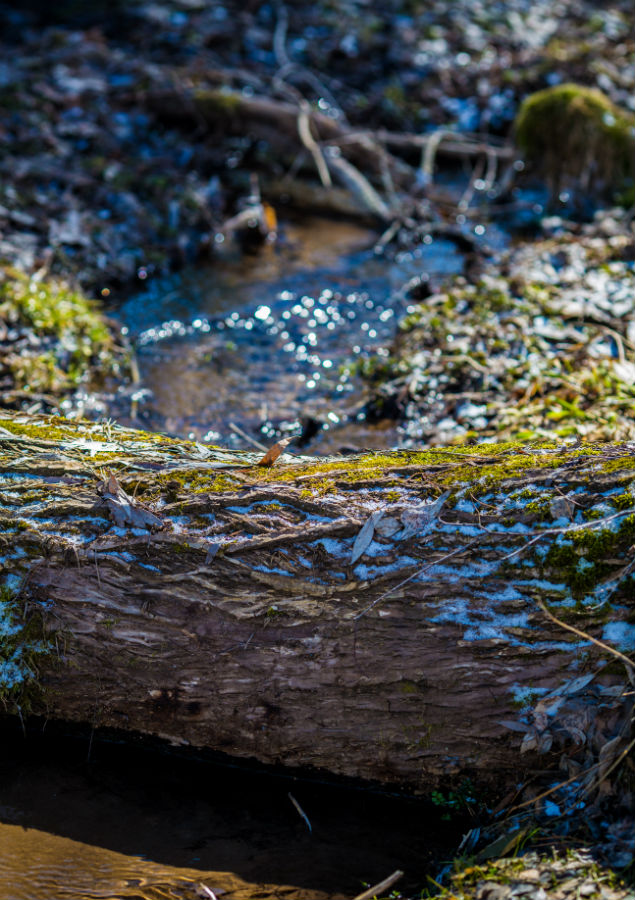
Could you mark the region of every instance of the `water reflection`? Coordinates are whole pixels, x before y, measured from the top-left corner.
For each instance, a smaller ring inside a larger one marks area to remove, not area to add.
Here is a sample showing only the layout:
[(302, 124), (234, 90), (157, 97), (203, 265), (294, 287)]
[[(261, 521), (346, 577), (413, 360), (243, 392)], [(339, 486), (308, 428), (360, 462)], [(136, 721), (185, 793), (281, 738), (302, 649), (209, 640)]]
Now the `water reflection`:
[(122, 897), (137, 900), (198, 900), (207, 897), (253, 898), (256, 885), (249, 885), (230, 873), (208, 873), (190, 869), (165, 866), (38, 830), (3, 823), (0, 827), (0, 880), (2, 895), (6, 900), (117, 900)]
[[(351, 373), (349, 363), (373, 355), (387, 355), (399, 319), (412, 303), (399, 290), (410, 278), (428, 270), (440, 276), (461, 270), (463, 259), (452, 243), (440, 241), (399, 254), (397, 259), (378, 258), (372, 248), (374, 234), (351, 224), (316, 221), (289, 229), (287, 245), (269, 249), (250, 259), (230, 260), (165, 283), (157, 283), (122, 306), (118, 314), (137, 342), (142, 380), (153, 393), (140, 408), (147, 418), (144, 424), (200, 439), (236, 444), (230, 421), (265, 437), (298, 429), (308, 419), (318, 422), (322, 433), (336, 427), (334, 421), (354, 420), (363, 402), (363, 383)], [(359, 439), (364, 447), (372, 445), (367, 430)], [(386, 446), (387, 433), (383, 433), (380, 446)]]
[[(98, 898), (153, 900), (211, 900), (202, 885), (224, 900), (344, 900), (360, 892), (364, 882), (375, 883), (399, 867), (407, 873), (402, 884), (413, 888), (424, 883), (441, 837), (438, 820), (426, 825), (426, 812), (417, 802), (259, 773), (244, 767), (221, 767), (203, 759), (176, 757), (159, 749), (115, 744), (85, 734), (71, 740), (55, 736), (56, 723), (48, 723), (46, 733), (30, 733), (26, 743), (19, 734), (12, 742), (10, 725), (5, 720), (5, 736), (0, 761), (0, 896), (4, 900), (92, 900)], [(288, 797), (290, 790), (311, 820), (311, 833)]]

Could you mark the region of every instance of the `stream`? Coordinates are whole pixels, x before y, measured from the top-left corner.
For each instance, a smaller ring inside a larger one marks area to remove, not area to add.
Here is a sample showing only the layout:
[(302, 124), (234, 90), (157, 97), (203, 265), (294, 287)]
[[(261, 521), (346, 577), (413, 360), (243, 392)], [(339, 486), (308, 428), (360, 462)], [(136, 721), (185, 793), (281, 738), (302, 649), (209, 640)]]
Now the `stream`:
[(389, 257), (373, 253), (377, 233), (346, 222), (312, 219), (299, 224), (286, 223), (281, 241), (251, 256), (228, 255), (213, 267), (201, 267), (168, 279), (149, 282), (147, 289), (128, 298), (115, 312), (137, 350), (141, 381), (135, 405), (140, 426), (194, 439), (245, 448), (245, 440), (236, 433), (232, 424), (267, 445), (284, 434), (302, 434), (301, 446), (317, 454), (365, 447), (383, 448), (398, 445), (401, 438), (395, 422), (366, 423), (361, 415), (369, 390), (355, 373), (355, 365), (372, 356), (386, 356), (400, 318), (414, 308), (402, 288), (411, 279), (424, 274), (434, 283), (463, 268), (463, 258), (452, 242), (439, 240)]
[[(347, 900), (399, 868), (406, 872), (399, 886), (413, 891), (425, 883), (427, 874), (438, 875), (444, 850), (451, 854), (458, 828), (443, 821), (437, 808), (352, 786), (338, 786), (239, 765), (220, 765), (204, 758), (179, 756), (160, 747), (132, 743), (129, 737), (116, 741), (48, 723), (44, 732), (30, 727), (26, 741), (13, 722), (13, 738), (5, 739), (0, 765), (0, 895), (3, 900), (166, 900), (197, 900), (214, 896), (234, 900)], [(294, 797), (309, 820), (311, 831), (288, 796)]]

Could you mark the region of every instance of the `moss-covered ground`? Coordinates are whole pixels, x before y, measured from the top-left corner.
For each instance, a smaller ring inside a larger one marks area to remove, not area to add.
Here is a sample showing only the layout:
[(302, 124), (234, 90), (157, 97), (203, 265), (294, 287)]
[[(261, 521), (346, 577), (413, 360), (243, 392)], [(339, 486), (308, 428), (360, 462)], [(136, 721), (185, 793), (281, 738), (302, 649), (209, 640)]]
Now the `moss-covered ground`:
[(97, 304), (58, 279), (45, 278), (40, 274), (29, 276), (13, 268), (0, 267), (0, 319), (2, 323), (3, 339), (0, 344), (0, 389), (4, 405), (54, 409), (80, 388), (87, 391), (103, 388), (108, 379), (127, 380), (130, 376), (130, 355), (119, 342), (113, 324), (109, 324)]

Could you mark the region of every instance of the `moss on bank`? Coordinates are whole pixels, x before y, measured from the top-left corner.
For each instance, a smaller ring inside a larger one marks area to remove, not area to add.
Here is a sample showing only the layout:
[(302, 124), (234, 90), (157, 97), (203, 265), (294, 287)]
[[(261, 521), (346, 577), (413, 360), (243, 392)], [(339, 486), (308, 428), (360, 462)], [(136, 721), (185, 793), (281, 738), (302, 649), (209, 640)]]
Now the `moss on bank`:
[(113, 332), (95, 303), (63, 282), (44, 280), (37, 276), (28, 276), (14, 269), (0, 267), (0, 316), (6, 327), (0, 359), (4, 403), (15, 401), (16, 394), (48, 394), (58, 398), (83, 384), (95, 383), (112, 374), (123, 378), (127, 376), (129, 363), (126, 353), (117, 344)]
[(416, 306), (402, 322), (389, 357), (362, 373), (372, 385), (373, 397), (366, 409), (374, 410), (394, 406), (404, 410), (409, 440), (419, 443), (439, 443), (543, 439), (577, 437), (589, 440), (626, 440), (635, 438), (635, 365), (632, 361), (629, 322), (635, 310), (633, 290), (635, 279), (627, 235), (611, 238), (566, 235), (511, 249), (500, 263), (484, 272), (475, 284), (457, 276), (440, 291)]
[(524, 101), (517, 115), (515, 129), (517, 141), (527, 158), (547, 178), (554, 196), (564, 187), (570, 187), (580, 195), (591, 190), (600, 196), (609, 196), (612, 191), (623, 189), (628, 178), (631, 183), (635, 172), (635, 118), (628, 112), (619, 108), (600, 90), (572, 83), (568, 83), (548, 88), (533, 94)]
[(462, 860), (455, 863), (456, 869), (449, 886), (440, 892), (429, 891), (428, 896), (437, 900), (474, 900), (478, 898), (495, 897), (501, 900), (518, 896), (563, 897), (610, 898), (614, 900), (629, 900), (633, 895), (632, 890), (615, 871), (594, 861), (589, 848), (578, 848), (565, 851), (549, 853), (530, 852), (520, 856), (507, 857), (480, 862)]

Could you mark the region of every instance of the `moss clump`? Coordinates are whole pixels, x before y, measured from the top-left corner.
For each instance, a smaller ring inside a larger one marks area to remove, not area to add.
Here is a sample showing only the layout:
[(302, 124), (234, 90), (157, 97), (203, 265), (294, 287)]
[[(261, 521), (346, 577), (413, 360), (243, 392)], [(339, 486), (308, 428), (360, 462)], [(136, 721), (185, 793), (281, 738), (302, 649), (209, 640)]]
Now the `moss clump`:
[(116, 349), (115, 343), (104, 318), (93, 303), (63, 283), (41, 281), (10, 269), (0, 269), (0, 317), (20, 336), (29, 337), (28, 344), (17, 353), (4, 352), (0, 366), (18, 391), (60, 394), (87, 380), (97, 370), (104, 373), (117, 371)]
[(515, 122), (516, 140), (527, 157), (546, 177), (552, 192), (555, 196), (566, 186), (579, 196), (590, 191), (602, 196), (624, 189), (635, 173), (635, 117), (617, 107), (602, 91), (571, 83), (544, 89), (528, 97), (521, 106)]
[(208, 121), (212, 124), (217, 124), (221, 121), (239, 115), (245, 99), (239, 92), (228, 90), (214, 90), (200, 89), (194, 92), (193, 99), (196, 110)]
[[(571, 532), (568, 541), (552, 546), (544, 558), (544, 566), (551, 571), (570, 588), (574, 598), (580, 600), (587, 594), (592, 593), (598, 584), (612, 572), (628, 555), (635, 538), (635, 514), (625, 517), (617, 530), (604, 529), (594, 530), (590, 528)], [(625, 579), (620, 585), (620, 593), (622, 588), (630, 591), (630, 584)]]

